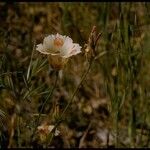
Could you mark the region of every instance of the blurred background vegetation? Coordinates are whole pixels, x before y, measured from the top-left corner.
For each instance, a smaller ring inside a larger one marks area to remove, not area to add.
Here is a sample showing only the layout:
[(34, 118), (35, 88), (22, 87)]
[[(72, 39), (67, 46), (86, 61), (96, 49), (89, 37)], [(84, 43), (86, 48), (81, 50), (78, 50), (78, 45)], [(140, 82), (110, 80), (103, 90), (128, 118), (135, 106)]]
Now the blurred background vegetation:
[(86, 58), (84, 54), (84, 46), (87, 42), (92, 27), (96, 25), (98, 30), (102, 35), (97, 47), (97, 53), (107, 51), (106, 55), (97, 59), (93, 65), (91, 70), (87, 76), (86, 80), (82, 85), (72, 104), (69, 108), (63, 122), (59, 125), (58, 129), (60, 132), (59, 136), (54, 137), (48, 147), (62, 147), (66, 148), (79, 147), (91, 147), (95, 148), (102, 147), (150, 147), (150, 83), (150, 4), (142, 2), (106, 2), (100, 3), (94, 2), (90, 3), (84, 2), (48, 2), (28, 3), (24, 2), (20, 3), (1, 3), (0, 4), (0, 104), (0, 121), (1, 125), (0, 142), (0, 147), (43, 147), (44, 143), (37, 135), (33, 142), (30, 137), (39, 111), (50, 90), (53, 86), (55, 80), (54, 76), (49, 74), (49, 67), (46, 56), (40, 54), (34, 50), (34, 45), (41, 43), (44, 37), (49, 34), (59, 33), (71, 37), (75, 43), (79, 43), (82, 47), (82, 54), (72, 57), (63, 71), (53, 95), (44, 109), (39, 123), (46, 122), (50, 124), (55, 124), (55, 115), (61, 114), (75, 88), (80, 81), (82, 75), (87, 67)]

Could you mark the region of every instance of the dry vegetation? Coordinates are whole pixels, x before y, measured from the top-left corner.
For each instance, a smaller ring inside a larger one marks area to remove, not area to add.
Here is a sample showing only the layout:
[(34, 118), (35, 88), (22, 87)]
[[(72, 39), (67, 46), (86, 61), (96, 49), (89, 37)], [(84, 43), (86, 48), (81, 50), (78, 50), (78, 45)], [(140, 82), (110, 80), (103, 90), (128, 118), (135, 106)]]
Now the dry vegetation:
[[(95, 148), (102, 147), (150, 147), (150, 83), (150, 65), (150, 3), (94, 3), (55, 3), (14, 3), (10, 4), (1, 2), (0, 5), (0, 103), (0, 121), (1, 125), (0, 142), (0, 147), (42, 147), (69, 148), (78, 147), (82, 148), (89, 147)], [(34, 50), (35, 44), (41, 43), (43, 39), (46, 35), (55, 33), (70, 36), (74, 41), (82, 46), (82, 53), (71, 58), (63, 71), (59, 75), (59, 79), (51, 97), (49, 94), (55, 83), (55, 74), (49, 68), (47, 57)], [(36, 130), (33, 139), (32, 136), (42, 105), (47, 98), (47, 103), (43, 109), (37, 125), (44, 123), (54, 125), (69, 101), (70, 97), (80, 82), (82, 75), (88, 67), (87, 59), (84, 46), (88, 41), (91, 29), (96, 24), (98, 32), (103, 32), (96, 48), (97, 55), (106, 52), (103, 56), (97, 58), (92, 65), (90, 70), (75, 96), (73, 101), (67, 110), (63, 118), (57, 128), (61, 133), (57, 136), (51, 137), (46, 141)]]

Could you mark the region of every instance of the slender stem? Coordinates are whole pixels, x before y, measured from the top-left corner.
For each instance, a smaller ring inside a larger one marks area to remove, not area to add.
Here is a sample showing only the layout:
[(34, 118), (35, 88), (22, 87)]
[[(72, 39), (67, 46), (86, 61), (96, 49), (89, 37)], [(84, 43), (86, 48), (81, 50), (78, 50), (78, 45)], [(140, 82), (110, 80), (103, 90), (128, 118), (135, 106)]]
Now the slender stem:
[(61, 119), (65, 113), (72, 102), (80, 87), (82, 83), (86, 77), (91, 67), (92, 63), (92, 60), (89, 65), (87, 70), (86, 71), (83, 75), (79, 84), (76, 88), (70, 100), (66, 106), (60, 117)]
[(40, 108), (40, 112), (37, 119), (34, 130), (33, 129), (33, 133), (31, 137), (32, 140), (35, 134), (36, 130), (36, 129), (38, 126), (40, 118), (42, 114), (42, 112), (49, 99), (49, 97), (50, 99), (52, 95), (54, 91), (54, 90), (56, 87), (58, 79), (59, 75), (58, 77), (59, 73), (60, 72), (56, 71), (56, 77), (54, 85), (46, 99), (42, 105), (41, 110)]
[(86, 71), (82, 76), (81, 80), (79, 84), (76, 88), (71, 98), (70, 99), (70, 100), (64, 109), (60, 117), (59, 117), (57, 122), (55, 126), (52, 131), (54, 131), (59, 124), (61, 122), (64, 115), (72, 102), (73, 102), (74, 98), (78, 91), (81, 85), (85, 79), (87, 75), (90, 70), (91, 67), (94, 60), (95, 59), (91, 59), (89, 63), (89, 65)]

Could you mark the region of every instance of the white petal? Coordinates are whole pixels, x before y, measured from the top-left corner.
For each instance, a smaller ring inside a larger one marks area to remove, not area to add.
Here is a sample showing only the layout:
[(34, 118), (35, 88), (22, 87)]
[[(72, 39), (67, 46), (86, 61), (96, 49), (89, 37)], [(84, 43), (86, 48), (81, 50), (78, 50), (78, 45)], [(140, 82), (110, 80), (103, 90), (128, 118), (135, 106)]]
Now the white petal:
[(81, 53), (81, 46), (78, 44), (74, 43), (72, 46), (72, 48), (67, 51), (68, 52), (61, 57), (67, 58), (72, 56), (73, 55), (77, 55), (75, 54)]
[(52, 35), (48, 35), (50, 36), (45, 37), (43, 43), (43, 44), (46, 48), (46, 51), (50, 53), (54, 53), (55, 51), (53, 47), (54, 36)]
[(68, 43), (68, 44), (63, 46), (60, 51), (60, 55), (63, 56), (64, 56), (68, 55), (73, 46), (73, 43)]
[(69, 37), (68, 36), (65, 38), (65, 42), (69, 43), (73, 43), (73, 40)]
[(38, 44), (36, 48), (36, 50), (44, 54), (51, 54), (47, 52), (45, 46), (42, 44)]
[(73, 42), (72, 39), (67, 36), (65, 40), (65, 42), (63, 46), (60, 51), (60, 53), (63, 57), (64, 56), (68, 55), (70, 51), (74, 45), (72, 42)]
[(43, 45), (46, 47), (45, 51), (53, 55), (57, 55), (59, 52), (59, 48), (55, 47), (54, 43), (55, 35), (50, 35), (44, 38)]
[(64, 40), (64, 44), (62, 48), (63, 49), (71, 49), (73, 44), (73, 43), (72, 39), (67, 36)]

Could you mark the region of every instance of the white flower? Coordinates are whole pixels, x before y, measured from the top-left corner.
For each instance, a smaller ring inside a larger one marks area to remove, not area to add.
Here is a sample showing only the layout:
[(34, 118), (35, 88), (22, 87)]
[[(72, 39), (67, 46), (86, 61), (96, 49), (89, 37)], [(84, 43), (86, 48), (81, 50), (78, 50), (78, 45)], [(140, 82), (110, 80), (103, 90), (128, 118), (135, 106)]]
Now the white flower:
[(58, 55), (63, 58), (68, 58), (81, 52), (81, 46), (79, 44), (75, 43), (74, 44), (71, 38), (67, 36), (63, 36), (57, 33), (56, 35), (50, 35), (44, 38), (43, 43), (37, 45), (37, 46), (36, 50), (44, 54), (51, 55)]

